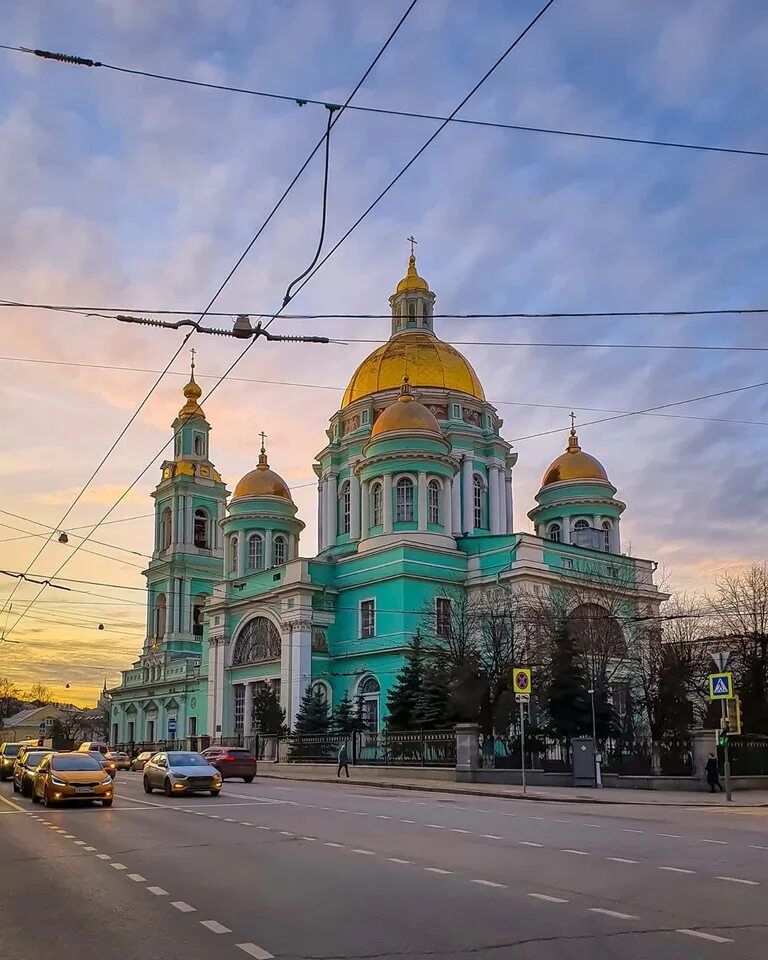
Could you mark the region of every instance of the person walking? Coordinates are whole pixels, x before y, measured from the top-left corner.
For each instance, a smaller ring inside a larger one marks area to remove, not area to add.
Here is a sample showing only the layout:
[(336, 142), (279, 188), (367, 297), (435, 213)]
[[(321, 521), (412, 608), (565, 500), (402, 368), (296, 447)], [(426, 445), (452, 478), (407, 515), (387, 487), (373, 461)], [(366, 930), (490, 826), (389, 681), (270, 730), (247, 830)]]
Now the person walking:
[(347, 779), (350, 777), (349, 770), (349, 762), (346, 741), (343, 741), (338, 752), (338, 757), (337, 778), (339, 778), (343, 767), (344, 771), (345, 769)]
[(715, 754), (711, 752), (705, 766), (706, 780), (710, 788), (710, 793), (715, 793), (716, 786), (722, 792), (723, 788), (720, 782), (719, 766), (717, 758)]

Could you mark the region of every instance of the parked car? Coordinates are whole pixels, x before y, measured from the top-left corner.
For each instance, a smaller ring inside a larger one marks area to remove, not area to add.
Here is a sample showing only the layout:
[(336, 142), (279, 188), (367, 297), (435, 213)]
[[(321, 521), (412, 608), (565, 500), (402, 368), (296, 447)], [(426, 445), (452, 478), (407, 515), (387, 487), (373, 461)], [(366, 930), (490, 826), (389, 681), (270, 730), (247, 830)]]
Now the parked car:
[(257, 758), (248, 750), (241, 748), (210, 747), (201, 752), (210, 764), (218, 769), (223, 779), (232, 778), (241, 778), (247, 783), (252, 783), (257, 772)]
[(167, 796), (186, 793), (209, 792), (213, 797), (217, 797), (221, 791), (222, 779), (220, 772), (207, 761), (201, 754), (187, 751), (168, 751), (154, 754), (145, 764), (143, 774), (143, 788), (146, 793), (152, 793), (154, 789), (162, 789)]
[(107, 759), (113, 761), (117, 770), (130, 770), (131, 766), (131, 762), (127, 753), (122, 751), (110, 751), (105, 754)]
[(109, 748), (106, 743), (98, 741), (86, 741), (79, 745), (78, 750), (82, 752), (88, 752), (97, 751), (103, 754), (108, 754)]
[(99, 800), (105, 808), (113, 805), (114, 785), (113, 779), (100, 763), (90, 754), (78, 751), (70, 753), (52, 753), (43, 757), (36, 770), (33, 783), (32, 801), (37, 803), (42, 802), (45, 806), (75, 800)]
[[(116, 762), (104, 753), (98, 750), (87, 751), (87, 754), (99, 762), (109, 775), (114, 778), (116, 776), (117, 768)], [(84, 753), (85, 751), (79, 750), (78, 753)]]
[(23, 744), (3, 742), (0, 746), (0, 780), (8, 780), (12, 778), (14, 765)]
[(45, 756), (55, 751), (45, 748), (36, 748), (27, 746), (21, 750), (14, 766), (13, 775), (13, 789), (15, 793), (20, 793), (24, 796), (31, 796), (35, 773), (39, 764)]
[(153, 755), (153, 751), (143, 751), (136, 756), (131, 762), (130, 769), (135, 772), (140, 772), (143, 770), (146, 763)]

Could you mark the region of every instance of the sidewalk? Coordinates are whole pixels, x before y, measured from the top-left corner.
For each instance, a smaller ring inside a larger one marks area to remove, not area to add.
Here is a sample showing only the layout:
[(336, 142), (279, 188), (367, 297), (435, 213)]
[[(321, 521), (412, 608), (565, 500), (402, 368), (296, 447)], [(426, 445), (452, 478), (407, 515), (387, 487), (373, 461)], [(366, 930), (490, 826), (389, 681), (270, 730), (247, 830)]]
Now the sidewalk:
[(296, 781), (351, 785), (385, 789), (408, 790), (510, 799), (564, 803), (593, 803), (611, 805), (671, 806), (680, 807), (726, 807), (730, 809), (768, 807), (768, 790), (735, 791), (733, 803), (728, 804), (723, 794), (713, 795), (703, 789), (698, 792), (639, 790), (615, 788), (602, 789), (555, 787), (530, 787), (524, 795), (520, 786), (504, 787), (486, 784), (469, 784), (435, 778), (409, 778), (407, 768), (397, 772), (376, 770), (376, 777), (366, 776), (366, 767), (351, 767), (351, 779), (337, 779), (334, 766), (329, 764), (327, 772), (301, 770), (300, 766), (260, 762), (258, 770), (258, 777)]

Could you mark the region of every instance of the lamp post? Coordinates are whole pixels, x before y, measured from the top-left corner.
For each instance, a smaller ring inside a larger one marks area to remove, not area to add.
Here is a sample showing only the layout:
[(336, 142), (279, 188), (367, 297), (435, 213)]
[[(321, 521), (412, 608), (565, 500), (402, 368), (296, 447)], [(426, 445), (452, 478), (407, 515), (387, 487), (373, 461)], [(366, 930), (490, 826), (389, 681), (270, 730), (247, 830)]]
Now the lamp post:
[(595, 699), (595, 688), (591, 687), (588, 691), (591, 699), (592, 725), (595, 772), (595, 784), (596, 788), (602, 788), (601, 763), (601, 757), (597, 749), (596, 724)]

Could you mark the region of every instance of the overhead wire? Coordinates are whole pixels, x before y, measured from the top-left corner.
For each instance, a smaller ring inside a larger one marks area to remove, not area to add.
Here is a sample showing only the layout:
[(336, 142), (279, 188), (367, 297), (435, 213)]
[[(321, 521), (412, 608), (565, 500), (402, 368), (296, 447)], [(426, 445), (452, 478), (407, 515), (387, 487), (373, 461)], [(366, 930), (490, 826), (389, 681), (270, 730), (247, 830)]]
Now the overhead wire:
[[(356, 112), (395, 117), (435, 121), (448, 121), (455, 124), (475, 127), (624, 144), (652, 146), (694, 151), (757, 157), (768, 157), (768, 151), (756, 149), (713, 145), (680, 141), (596, 133), (566, 129), (466, 118), (449, 118), (439, 115), (409, 110), (361, 105), (351, 105), (349, 109)], [(122, 66), (101, 61), (20, 46), (0, 44), (0, 49), (36, 56), (45, 59), (82, 66), (100, 68), (121, 74), (158, 80), (174, 84), (239, 94), (265, 99), (292, 103), (302, 107), (308, 104), (327, 107), (329, 102), (307, 96), (298, 96), (192, 79), (136, 68)]]
[[(99, 540), (91, 538), (90, 542), (116, 550), (127, 553), (147, 559), (152, 559), (152, 555)], [(56, 530), (56, 528), (51, 528), (50, 525), (0, 508), (0, 514), (28, 523), (43, 527)], [(7, 526), (8, 528), (27, 533), (28, 536), (42, 536), (38, 533), (24, 531), (9, 525), (0, 523), (0, 526)], [(69, 528), (68, 535), (80, 538), (78, 534), (74, 532), (77, 528)]]

